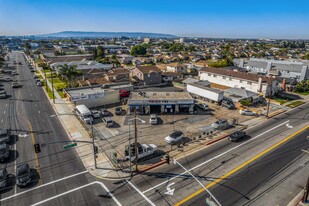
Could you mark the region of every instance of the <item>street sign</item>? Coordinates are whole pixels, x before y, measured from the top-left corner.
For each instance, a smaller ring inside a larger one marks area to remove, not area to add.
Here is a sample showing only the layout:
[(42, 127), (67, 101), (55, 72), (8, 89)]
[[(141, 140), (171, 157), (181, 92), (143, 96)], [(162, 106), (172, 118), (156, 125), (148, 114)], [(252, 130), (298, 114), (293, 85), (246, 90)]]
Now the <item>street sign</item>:
[(73, 147), (77, 146), (77, 143), (70, 143), (72, 144), (63, 145), (63, 149), (69, 149)]

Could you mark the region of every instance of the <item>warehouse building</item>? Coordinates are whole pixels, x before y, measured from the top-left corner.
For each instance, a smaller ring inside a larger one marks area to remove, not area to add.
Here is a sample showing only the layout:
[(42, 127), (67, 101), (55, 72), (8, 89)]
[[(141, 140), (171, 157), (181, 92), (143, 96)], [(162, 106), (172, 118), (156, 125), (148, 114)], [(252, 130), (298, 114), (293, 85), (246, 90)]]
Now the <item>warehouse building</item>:
[(129, 113), (133, 113), (135, 109), (138, 113), (142, 114), (159, 113), (188, 113), (192, 114), (194, 109), (194, 100), (188, 92), (132, 92), (131, 97), (128, 102), (129, 109)]
[(76, 105), (84, 105), (89, 108), (102, 106), (118, 104), (120, 100), (119, 90), (115, 89), (107, 89), (103, 87), (100, 85), (96, 86), (94, 86), (79, 88), (74, 88), (66, 89), (65, 91), (67, 98), (71, 101)]
[(213, 103), (215, 102), (220, 103), (223, 99), (223, 91), (217, 89), (211, 88), (210, 87), (211, 83), (208, 81), (199, 81), (201, 82), (188, 83), (186, 87), (187, 91), (193, 96), (197, 98), (202, 99), (205, 101), (208, 101)]

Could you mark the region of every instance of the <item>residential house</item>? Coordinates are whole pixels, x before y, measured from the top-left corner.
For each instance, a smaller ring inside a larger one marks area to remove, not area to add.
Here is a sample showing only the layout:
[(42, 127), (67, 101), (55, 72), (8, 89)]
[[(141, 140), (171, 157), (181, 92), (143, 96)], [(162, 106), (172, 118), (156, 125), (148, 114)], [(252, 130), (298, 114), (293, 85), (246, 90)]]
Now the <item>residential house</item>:
[(136, 66), (132, 71), (131, 76), (135, 79), (140, 82), (143, 82), (144, 85), (149, 85), (158, 84), (162, 83), (162, 76), (161, 71), (158, 67), (154, 66)]
[(111, 70), (106, 73), (105, 76), (106, 80), (108, 80), (110, 82), (118, 82), (129, 81), (130, 79), (129, 73), (130, 75), (130, 73), (128, 69), (120, 68), (115, 68)]

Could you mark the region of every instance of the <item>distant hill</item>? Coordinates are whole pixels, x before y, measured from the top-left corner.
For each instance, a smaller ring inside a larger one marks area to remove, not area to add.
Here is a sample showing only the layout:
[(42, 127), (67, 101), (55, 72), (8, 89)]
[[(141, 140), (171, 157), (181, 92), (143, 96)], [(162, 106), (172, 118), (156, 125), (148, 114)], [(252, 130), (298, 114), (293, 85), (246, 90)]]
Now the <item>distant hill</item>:
[(71, 38), (69, 37), (76, 38), (84, 38), (88, 37), (93, 38), (104, 38), (123, 37), (136, 38), (140, 37), (143, 38), (147, 37), (152, 38), (176, 38), (177, 36), (169, 34), (153, 33), (133, 32), (92, 32), (72, 31), (62, 31), (64, 32), (50, 33), (52, 34), (35, 35), (38, 37), (50, 37), (67, 38)]

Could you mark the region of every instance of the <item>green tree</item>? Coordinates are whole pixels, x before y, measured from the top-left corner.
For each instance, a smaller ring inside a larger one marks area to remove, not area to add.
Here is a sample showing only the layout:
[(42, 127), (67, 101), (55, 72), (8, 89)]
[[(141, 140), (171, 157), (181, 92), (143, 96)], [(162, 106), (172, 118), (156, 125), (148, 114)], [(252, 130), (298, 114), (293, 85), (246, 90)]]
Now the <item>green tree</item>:
[(309, 60), (309, 52), (305, 54), (302, 58), (306, 60)]
[(83, 74), (82, 73), (82, 72), (78, 70), (77, 71), (76, 65), (72, 65), (68, 66), (69, 65), (66, 64), (62, 65), (59, 71), (59, 73), (63, 78), (67, 80), (69, 87), (74, 87), (75, 82), (76, 78), (77, 77)]
[(96, 57), (94, 57), (98, 60), (101, 59), (105, 57), (105, 51), (103, 47), (102, 46), (98, 46), (97, 48)]
[(184, 47), (183, 44), (179, 43), (175, 43), (171, 45), (169, 49), (169, 51), (173, 52), (177, 52), (184, 51)]
[(244, 107), (248, 107), (252, 104), (251, 103), (249, 100), (245, 99), (239, 101), (241, 105), (246, 106)]
[(136, 45), (131, 48), (130, 54), (134, 56), (143, 56), (147, 54), (147, 47), (143, 44), (139, 45)]

